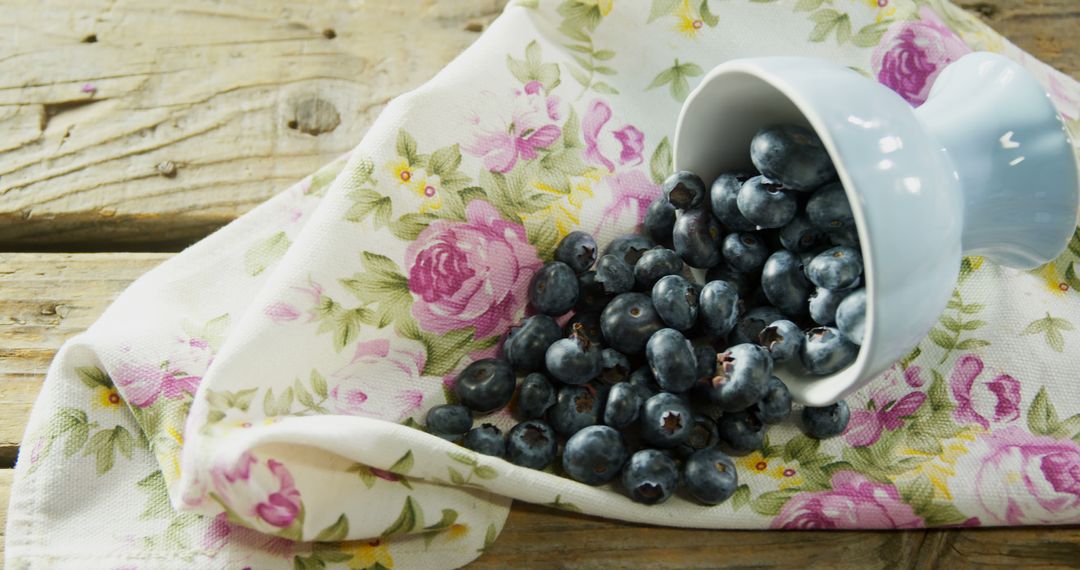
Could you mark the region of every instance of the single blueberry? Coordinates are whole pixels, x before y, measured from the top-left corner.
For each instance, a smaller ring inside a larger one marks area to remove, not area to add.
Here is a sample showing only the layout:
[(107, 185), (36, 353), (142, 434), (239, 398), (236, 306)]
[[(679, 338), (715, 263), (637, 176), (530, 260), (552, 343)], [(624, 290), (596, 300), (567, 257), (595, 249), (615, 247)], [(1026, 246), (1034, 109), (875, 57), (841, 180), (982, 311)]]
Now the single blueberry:
[(766, 393), (756, 406), (757, 418), (767, 424), (774, 424), (783, 422), (790, 414), (792, 403), (790, 392), (784, 383), (777, 376), (772, 376), (767, 383)]
[(611, 387), (604, 407), (603, 416), (604, 423), (614, 428), (622, 430), (638, 419), (643, 402), (642, 395), (636, 386), (628, 382), (622, 382)]
[(661, 451), (653, 449), (643, 449), (634, 453), (623, 468), (622, 473), (622, 483), (631, 499), (642, 504), (657, 504), (665, 502), (671, 496), (678, 484), (679, 475), (677, 463), (669, 456)]
[(672, 249), (655, 248), (644, 253), (634, 267), (633, 272), (637, 289), (646, 292), (650, 292), (655, 284), (663, 277), (683, 274), (685, 267), (681, 258)]
[(799, 213), (786, 225), (781, 228), (778, 235), (782, 247), (794, 253), (800, 253), (811, 250), (825, 241), (827, 235), (812, 225), (803, 213)]
[(711, 400), (725, 411), (743, 410), (759, 400), (764, 396), (768, 380), (772, 373), (773, 363), (768, 351), (755, 344), (740, 344), (729, 348), (726, 352), (717, 355), (716, 375), (711, 379), (712, 388), (710, 394)]
[(573, 231), (568, 234), (558, 243), (554, 255), (554, 259), (566, 264), (579, 274), (589, 270), (597, 259), (598, 246), (593, 236), (581, 231)]
[(790, 320), (783, 319), (774, 322), (765, 327), (758, 336), (758, 343), (768, 350), (774, 362), (784, 362), (797, 356), (800, 352), (804, 338), (800, 328)]
[(735, 232), (751, 231), (755, 229), (756, 225), (745, 218), (739, 210), (737, 203), (737, 197), (743, 183), (755, 175), (748, 172), (731, 172), (722, 174), (713, 182), (710, 192), (710, 203), (712, 214), (726, 227)]
[(802, 413), (802, 422), (807, 435), (816, 439), (824, 439), (833, 437), (842, 433), (848, 425), (850, 414), (848, 405), (843, 399), (831, 405), (823, 407), (804, 407)]
[(756, 176), (746, 181), (740, 190), (737, 199), (737, 204), (741, 213), (759, 229), (764, 228), (779, 228), (789, 223), (796, 215), (798, 208), (797, 200), (793, 192), (780, 183), (761, 176)]
[(601, 382), (608, 385), (613, 385), (628, 380), (631, 370), (631, 366), (626, 356), (616, 350), (609, 348), (601, 349), (600, 357), (601, 369), (598, 376)]
[(718, 419), (717, 422), (720, 439), (726, 443), (735, 451), (739, 453), (747, 453), (761, 449), (764, 445), (765, 425), (755, 414), (748, 411), (724, 412)]
[(844, 246), (837, 246), (826, 250), (815, 256), (805, 270), (806, 277), (815, 285), (826, 289), (837, 290), (849, 289), (857, 285), (863, 270), (862, 259), (859, 251), (853, 248)]
[(647, 400), (661, 391), (650, 369), (646, 366), (637, 369), (631, 373), (628, 383), (633, 386), (640, 396), (640, 400), (643, 405)]
[(515, 425), (508, 433), (506, 444), (506, 459), (516, 465), (533, 469), (543, 469), (550, 465), (555, 458), (557, 449), (557, 441), (555, 433), (547, 423), (539, 420), (529, 420)]
[[(600, 324), (600, 314), (599, 310), (594, 310), (575, 313), (564, 327), (562, 336), (568, 337), (576, 331), (580, 334), (584, 334), (586, 337), (594, 346), (601, 347), (604, 343), (603, 335)], [(578, 324), (582, 325), (580, 328), (576, 327)]]
[(693, 414), (685, 400), (674, 394), (662, 392), (646, 400), (641, 413), (641, 435), (645, 442), (654, 447), (661, 448), (673, 448), (685, 442), (690, 436), (693, 426)]
[(830, 243), (835, 246), (846, 246), (858, 249), (860, 248), (860, 241), (858, 231), (854, 227), (842, 228), (825, 233)]
[(804, 276), (800, 259), (796, 254), (786, 250), (778, 250), (771, 255), (766, 262), (762, 271), (762, 289), (769, 302), (786, 315), (795, 316), (804, 315), (807, 311), (807, 303), (810, 291), (810, 285)]
[(726, 281), (733, 285), (736, 289), (740, 298), (749, 298), (758, 287), (760, 283), (760, 272), (742, 272), (736, 270), (726, 263), (722, 263), (709, 269), (706, 274), (706, 282), (718, 280)]
[(560, 388), (556, 403), (549, 411), (549, 420), (555, 431), (565, 436), (569, 436), (585, 427), (599, 423), (603, 401), (594, 386), (588, 385), (580, 386), (568, 385)]
[(696, 286), (685, 278), (679, 275), (669, 275), (662, 278), (652, 287), (651, 296), (653, 305), (658, 315), (669, 327), (684, 331), (693, 327), (697, 320), (699, 309), (699, 292)]
[(646, 357), (655, 378), (662, 389), (669, 392), (683, 392), (690, 388), (697, 378), (697, 360), (692, 346), (683, 334), (674, 329), (664, 327), (651, 336), (646, 346)]
[(671, 204), (678, 209), (687, 210), (699, 207), (704, 203), (706, 192), (705, 184), (700, 177), (690, 171), (676, 171), (665, 179), (662, 185), (663, 194)]
[(673, 232), (673, 245), (676, 252), (689, 266), (699, 268), (710, 268), (721, 262), (722, 258), (719, 243), (722, 236), (722, 228), (713, 216), (705, 209), (683, 211), (676, 221)]
[(858, 345), (853, 344), (844, 339), (838, 329), (831, 327), (817, 327), (806, 332), (804, 344), (801, 351), (801, 360), (808, 373), (815, 375), (826, 375), (834, 373), (849, 365), (856, 359), (859, 349)]
[(666, 198), (662, 197), (652, 202), (646, 212), (643, 226), (648, 233), (657, 243), (664, 244), (670, 244), (672, 240), (672, 235), (673, 229), (676, 219), (676, 209)]
[(530, 371), (543, 369), (544, 359), (548, 347), (563, 336), (561, 328), (553, 318), (547, 315), (537, 314), (524, 320), (521, 325), (511, 328), (503, 345), (503, 354), (515, 369), (523, 371)]
[(525, 377), (520, 385), (516, 405), (519, 415), (525, 419), (538, 419), (543, 417), (556, 401), (556, 391), (546, 376), (540, 373), (531, 373)]
[(790, 125), (776, 125), (763, 128), (752, 139), (750, 151), (753, 164), (763, 175), (778, 181), (791, 188), (801, 191), (811, 191), (836, 178), (837, 174), (828, 153), (818, 136), (812, 131), (802, 127)]
[(694, 351), (696, 360), (696, 377), (698, 380), (705, 379), (711, 379), (716, 374), (717, 357), (717, 353), (716, 349), (709, 345), (699, 345), (694, 347)]
[(579, 282), (576, 274), (570, 266), (562, 262), (554, 261), (547, 263), (536, 272), (531, 280), (528, 292), (529, 301), (538, 312), (553, 316), (560, 316), (572, 308), (578, 300), (579, 290)]
[(841, 183), (835, 182), (820, 188), (813, 193), (806, 205), (806, 215), (811, 224), (821, 230), (831, 231), (846, 228), (853, 228), (855, 224), (854, 217), (847, 196)]
[(749, 273), (759, 271), (769, 256), (769, 249), (763, 240), (751, 233), (741, 232), (729, 234), (723, 239), (721, 249), (724, 258), (731, 267), (738, 271)]
[(716, 422), (711, 418), (702, 414), (695, 414), (694, 419), (694, 423), (690, 435), (686, 441), (675, 449), (678, 454), (685, 458), (700, 450), (712, 448), (716, 446), (720, 441), (718, 429)]
[(470, 364), (457, 376), (454, 386), (454, 390), (461, 404), (478, 413), (486, 413), (504, 407), (510, 400), (516, 387), (516, 377), (510, 364), (506, 360), (489, 358), (475, 361)]
[(706, 505), (716, 505), (722, 503), (734, 494), (738, 487), (738, 480), (736, 467), (731, 458), (717, 448), (702, 449), (690, 456), (685, 463), (683, 475), (683, 481), (688, 493), (698, 501)]
[(563, 450), (562, 461), (563, 469), (569, 477), (577, 481), (591, 485), (599, 485), (614, 479), (619, 473), (628, 456), (628, 450), (622, 435), (616, 430), (608, 426), (596, 425), (580, 430), (568, 439)]
[(820, 325), (833, 325), (835, 322), (837, 309), (841, 303), (851, 292), (851, 290), (843, 290), (837, 291), (818, 287), (810, 294), (809, 304), (810, 316), (813, 321)]
[(590, 342), (584, 330), (584, 325), (579, 323), (574, 325), (574, 329), (568, 338), (561, 339), (552, 344), (548, 349), (545, 356), (545, 361), (548, 372), (558, 380), (568, 384), (578, 385), (587, 383), (598, 375), (601, 370), (601, 351)]
[(609, 295), (614, 295), (630, 291), (634, 284), (634, 269), (620, 257), (609, 254), (601, 257), (597, 262), (594, 279), (602, 288), (603, 292)]
[(635, 265), (642, 254), (657, 245), (655, 241), (646, 236), (635, 234), (626, 234), (616, 238), (610, 242), (603, 252), (604, 255), (615, 255), (623, 259), (626, 263), (632, 267)]
[(860, 288), (850, 293), (839, 305), (836, 312), (837, 327), (846, 340), (856, 345), (861, 345), (863, 341), (865, 332), (866, 304), (866, 288)]
[(607, 345), (627, 355), (639, 354), (643, 351), (648, 340), (656, 330), (664, 328), (664, 324), (653, 305), (650, 296), (640, 293), (633, 292), (618, 295), (604, 308), (600, 318), (601, 329)]
[(723, 336), (729, 333), (735, 326), (738, 320), (740, 307), (739, 296), (735, 287), (731, 283), (721, 280), (708, 282), (702, 289), (699, 300), (699, 312), (706, 332), (715, 336)]
[(453, 404), (445, 404), (432, 407), (426, 414), (426, 426), (429, 433), (452, 441), (460, 439), (472, 427), (473, 421), (470, 410), (463, 405)]
[(739, 318), (735, 327), (731, 332), (729, 339), (731, 345), (757, 342), (760, 334), (769, 324), (787, 318), (774, 307), (767, 305), (761, 305), (749, 310)]
[(494, 425), (489, 423), (484, 423), (481, 426), (474, 428), (467, 433), (464, 439), (463, 445), (467, 448), (482, 454), (498, 457), (504, 457), (506, 450), (506, 441), (500, 429)]
[(614, 296), (606, 293), (602, 284), (596, 281), (596, 272), (591, 270), (578, 275), (579, 291), (578, 300), (574, 307), (578, 311), (600, 311)]

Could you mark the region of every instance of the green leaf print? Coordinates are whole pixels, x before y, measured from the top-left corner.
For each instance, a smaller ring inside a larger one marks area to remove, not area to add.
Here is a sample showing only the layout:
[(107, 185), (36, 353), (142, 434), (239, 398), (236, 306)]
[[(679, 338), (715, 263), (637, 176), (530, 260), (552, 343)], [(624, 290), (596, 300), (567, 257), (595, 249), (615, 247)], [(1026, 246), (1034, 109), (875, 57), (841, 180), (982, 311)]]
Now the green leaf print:
[(1074, 267), (1074, 263), (1070, 262), (1065, 272), (1064, 276), (1065, 282), (1073, 291), (1080, 292), (1080, 279), (1078, 277)]
[(751, 492), (749, 488), (746, 484), (743, 484), (738, 486), (734, 494), (732, 495), (731, 500), (732, 507), (734, 511), (738, 511), (750, 503), (751, 497)]
[(108, 388), (113, 388), (113, 382), (106, 372), (95, 366), (88, 366), (86, 367), (76, 367), (75, 371), (80, 380), (89, 388), (103, 387)]
[(672, 162), (672, 152), (670, 143), (667, 137), (664, 137), (657, 146), (652, 155), (650, 162), (650, 174), (653, 182), (659, 185), (670, 175), (673, 169)]
[(674, 12), (678, 7), (682, 0), (652, 0), (652, 3), (647, 23), (650, 23), (658, 19)]
[[(329, 163), (321, 168), (312, 175), (310, 183), (304, 194), (311, 196), (323, 196), (332, 182), (344, 168), (348, 161), (346, 157), (342, 157)], [(370, 178), (373, 171), (374, 167), (370, 160), (359, 160), (355, 171), (357, 178), (362, 181), (367, 180), (373, 183), (374, 181)]]
[(1053, 350), (1060, 353), (1064, 351), (1065, 345), (1065, 339), (1061, 331), (1073, 331), (1075, 328), (1073, 324), (1065, 319), (1052, 317), (1048, 312), (1045, 318), (1034, 320), (1020, 334), (1027, 335), (1042, 334), (1047, 345)]
[(276, 398), (272, 388), (268, 388), (263, 400), (263, 411), (265, 416), (270, 417), (290, 415), (294, 397), (294, 392), (291, 386), (286, 389)]
[(538, 81), (543, 87), (545, 92), (549, 92), (561, 83), (559, 66), (555, 63), (543, 63), (542, 58), (542, 49), (535, 39), (526, 46), (524, 60), (518, 60), (507, 54), (507, 68), (516, 79), (523, 84)]
[(423, 516), (415, 501), (411, 496), (407, 496), (405, 502), (399, 515), (395, 521), (380, 534), (385, 537), (401, 534), (409, 533), (418, 527), (423, 527)]
[(346, 211), (345, 219), (354, 222), (362, 222), (370, 216), (374, 227), (378, 229), (388, 225), (392, 215), (392, 202), (390, 197), (383, 195), (372, 189), (358, 188), (352, 190), (346, 195), (354, 204)]
[(349, 524), (347, 517), (343, 512), (336, 521), (319, 532), (315, 537), (315, 541), (326, 542), (335, 542), (345, 540), (348, 534)]
[(962, 339), (961, 337), (970, 331), (974, 331), (986, 326), (987, 322), (977, 319), (968, 320), (965, 316), (977, 313), (984, 309), (984, 305), (979, 303), (965, 304), (958, 289), (954, 289), (950, 300), (947, 304), (946, 311), (939, 319), (940, 328), (934, 328), (929, 331), (928, 338), (935, 344), (945, 350), (938, 364), (943, 364), (955, 350), (970, 350), (991, 345), (988, 341), (974, 338)]
[(276, 233), (251, 247), (245, 254), (244, 258), (245, 270), (250, 276), (257, 276), (283, 256), (290, 246), (291, 242), (283, 231)]
[(553, 501), (545, 504), (546, 506), (566, 511), (580, 513), (581, 509), (572, 503), (566, 502), (561, 500), (561, 494), (558, 494)]
[(146, 520), (172, 517), (175, 513), (170, 502), (165, 481), (162, 472), (158, 470), (138, 482), (136, 486), (141, 491), (147, 494), (146, 506), (138, 519)]
[(675, 59), (673, 66), (660, 72), (645, 89), (649, 90), (667, 85), (672, 96), (678, 101), (683, 101), (688, 95), (690, 90), (688, 78), (696, 77), (703, 74), (703, 70), (699, 65), (689, 62), (680, 64), (678, 59)]
[(423, 230), (433, 221), (439, 218), (434, 215), (426, 213), (407, 213), (389, 224), (390, 232), (403, 241), (415, 241)]
[(1028, 411), (1028, 429), (1034, 434), (1052, 437), (1060, 439), (1075, 438), (1080, 435), (1080, 413), (1074, 415), (1063, 421), (1059, 419), (1058, 414), (1044, 386), (1040, 388)]
[(1077, 227), (1069, 243), (1068, 248), (1075, 256), (1080, 257), (1080, 227)]
[(399, 129), (395, 146), (398, 156), (404, 158), (410, 167), (423, 167), (426, 161), (426, 157), (418, 153), (417, 148), (417, 143), (414, 137), (403, 129)]
[(354, 295), (365, 306), (374, 305), (372, 312), (372, 324), (381, 328), (400, 319), (408, 317), (413, 298), (409, 289), (408, 280), (394, 261), (381, 255), (365, 251), (360, 253), (364, 271), (355, 274), (350, 278), (341, 279), (340, 283)]
[(114, 465), (117, 451), (129, 459), (133, 456), (134, 439), (126, 428), (118, 425), (113, 428), (100, 430), (91, 437), (84, 450), (84, 455), (94, 454), (97, 474), (101, 475), (111, 470)]
[(794, 11), (810, 11), (814, 10), (818, 8), (822, 5), (825, 0), (799, 0), (794, 7)]
[(471, 352), (492, 346), (499, 341), (499, 336), (493, 336), (486, 339), (474, 339), (474, 327), (469, 327), (450, 331), (441, 335), (437, 335), (420, 330), (414, 321), (410, 319), (406, 322), (399, 322), (396, 330), (401, 336), (415, 340), (424, 345), (427, 357), (422, 375), (427, 376), (442, 376), (448, 374), (454, 370), (461, 358)]
[(785, 504), (800, 491), (794, 488), (763, 493), (756, 498), (750, 501), (751, 510), (760, 515), (767, 516), (777, 516)]
[(481, 552), (486, 552), (495, 541), (497, 537), (498, 532), (494, 523), (489, 523), (485, 535), (483, 546), (476, 551)]

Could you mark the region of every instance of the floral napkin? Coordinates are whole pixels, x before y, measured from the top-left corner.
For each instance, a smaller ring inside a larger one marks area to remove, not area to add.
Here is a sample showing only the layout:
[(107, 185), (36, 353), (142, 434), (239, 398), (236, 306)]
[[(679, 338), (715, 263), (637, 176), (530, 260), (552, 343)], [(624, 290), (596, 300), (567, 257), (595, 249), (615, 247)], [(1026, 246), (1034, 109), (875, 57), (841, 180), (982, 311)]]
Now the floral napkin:
[[(957, 289), (939, 323), (911, 354), (850, 400), (852, 420), (844, 436), (818, 443), (789, 426), (772, 429), (765, 449), (738, 459), (740, 487), (730, 501), (712, 508), (676, 499), (652, 508), (630, 502), (615, 487), (593, 487), (470, 452), (413, 428), (429, 407), (446, 402), (455, 374), (471, 361), (497, 353), (500, 336), (524, 315), (526, 282), (566, 232), (583, 227), (604, 242), (635, 228), (670, 167), (670, 139), (681, 102), (707, 69), (735, 57), (791, 54), (826, 58), (877, 79), (917, 106), (944, 65), (973, 49), (1001, 52), (1021, 62), (1042, 81), (1075, 137), (1080, 133), (1080, 89), (1075, 81), (1039, 63), (951, 4), (936, 0), (641, 0), (517, 0), (474, 45), (422, 88), (395, 99), (353, 151), (137, 280), (87, 332), (66, 344), (52, 364), (21, 449), (8, 519), (6, 559), (8, 568), (433, 568), (463, 565), (496, 540), (512, 498), (629, 521), (707, 528), (881, 528), (1080, 523), (1080, 400), (1074, 384), (1080, 361), (1079, 232), (1061, 258), (1033, 272), (1017, 272), (968, 257)], [(508, 428), (514, 419), (501, 411), (483, 420)]]

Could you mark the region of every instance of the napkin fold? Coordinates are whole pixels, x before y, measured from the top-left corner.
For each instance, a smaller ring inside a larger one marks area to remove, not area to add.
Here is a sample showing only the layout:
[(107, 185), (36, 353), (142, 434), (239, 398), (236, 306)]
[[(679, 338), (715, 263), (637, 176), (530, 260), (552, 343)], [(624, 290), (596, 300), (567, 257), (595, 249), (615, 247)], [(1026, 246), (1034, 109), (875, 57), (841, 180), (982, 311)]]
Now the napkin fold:
[[(1033, 272), (1017, 272), (967, 257), (954, 298), (930, 335), (909, 356), (849, 400), (853, 418), (844, 436), (818, 443), (788, 424), (770, 429), (766, 449), (737, 459), (741, 486), (726, 504), (705, 508), (678, 497), (654, 507), (632, 503), (615, 486), (593, 487), (474, 453), (414, 428), (430, 407), (447, 402), (455, 374), (473, 360), (497, 354), (500, 336), (524, 316), (526, 283), (564, 234), (578, 228), (593, 232), (602, 244), (637, 227), (670, 167), (670, 141), (681, 102), (708, 68), (737, 57), (798, 54), (837, 61), (882, 82), (917, 106), (942, 67), (972, 49), (996, 51), (1019, 61), (1044, 84), (1075, 140), (1080, 140), (1080, 85), (1019, 50), (963, 11), (943, 1), (726, 0), (556, 1), (516, 0), (479, 40), (426, 85), (393, 101), (354, 150), (140, 278), (83, 334), (64, 345), (50, 368), (20, 451), (8, 518), (6, 560), (8, 568), (326, 568), (453, 567), (470, 562), (498, 537), (512, 498), (629, 521), (701, 528), (879, 528), (1080, 523), (1080, 398), (1074, 384), (1080, 365), (1080, 230), (1061, 258)], [(507, 412), (478, 419), (508, 429), (515, 421)]]

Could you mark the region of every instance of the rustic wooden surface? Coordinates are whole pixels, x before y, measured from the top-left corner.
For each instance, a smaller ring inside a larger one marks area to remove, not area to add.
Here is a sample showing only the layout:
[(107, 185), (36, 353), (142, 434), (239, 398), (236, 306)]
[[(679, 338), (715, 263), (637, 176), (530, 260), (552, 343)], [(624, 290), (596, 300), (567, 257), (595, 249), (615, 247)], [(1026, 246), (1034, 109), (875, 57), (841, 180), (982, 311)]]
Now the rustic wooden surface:
[[(87, 328), (132, 279), (354, 145), (390, 98), (423, 82), (469, 44), (497, 14), (506, 0), (397, 0), (393, 2), (240, 0), (225, 4), (211, 0), (166, 1), (80, 0), (41, 2), (1, 0), (0, 53), (0, 253), (0, 280), (0, 560), (11, 470), (29, 412), (51, 358), (63, 341)], [(518, 503), (496, 545), (473, 565), (478, 568), (529, 565), (547, 567), (734, 567), (947, 568), (998, 566), (1080, 567), (1080, 529), (1055, 528), (811, 533), (688, 531), (617, 523)], [(1080, 0), (984, 0), (959, 2), (1028, 51), (1076, 78), (1080, 73)], [(423, 42), (408, 30), (425, 29)]]

